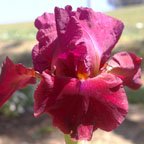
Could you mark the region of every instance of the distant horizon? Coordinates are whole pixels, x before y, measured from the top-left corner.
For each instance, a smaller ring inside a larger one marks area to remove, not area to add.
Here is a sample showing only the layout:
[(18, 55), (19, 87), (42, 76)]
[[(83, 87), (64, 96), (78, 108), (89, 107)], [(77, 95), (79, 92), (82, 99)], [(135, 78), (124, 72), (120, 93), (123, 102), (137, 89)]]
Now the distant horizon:
[[(7, 0), (3, 0), (1, 1), (0, 10), (0, 25), (7, 24), (24, 23), (33, 22), (37, 17), (41, 15), (45, 12), (53, 12), (55, 6), (64, 7), (65, 5), (69, 5), (69, 0), (63, 0), (63, 2), (62, 2), (55, 0), (40, 0), (42, 1), (36, 0), (24, 0), (26, 1), (14, 0), (11, 1)], [(107, 0), (98, 1), (94, 0), (90, 0), (90, 1), (89, 5), (92, 6), (90, 7), (96, 11), (108, 11), (113, 9), (107, 2)], [(70, 4), (74, 7), (72, 8), (75, 9), (82, 6), (85, 7), (88, 5), (87, 0), (72, 0), (74, 1)]]

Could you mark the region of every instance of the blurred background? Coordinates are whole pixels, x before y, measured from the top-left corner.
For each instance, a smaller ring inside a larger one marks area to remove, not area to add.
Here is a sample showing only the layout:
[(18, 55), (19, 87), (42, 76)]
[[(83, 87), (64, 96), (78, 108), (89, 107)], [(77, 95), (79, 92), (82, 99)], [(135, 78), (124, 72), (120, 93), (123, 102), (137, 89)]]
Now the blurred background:
[[(142, 57), (144, 57), (144, 0), (71, 0), (69, 3), (69, 0), (26, 0), (22, 1), (18, 0), (0, 0), (0, 65), (7, 55), (8, 56), (17, 63), (22, 63), (27, 66), (32, 66), (31, 55), (31, 51), (36, 42), (35, 38), (37, 30), (34, 27), (33, 23), (36, 17), (40, 16), (45, 12), (52, 12), (55, 6), (63, 7), (68, 4), (72, 5), (74, 9), (81, 6), (93, 8), (96, 11), (100, 11), (117, 18), (123, 21), (125, 25), (125, 28), (120, 40), (119, 41), (114, 50), (114, 53), (118, 51), (129, 51), (133, 52)], [(0, 110), (0, 144), (64, 144), (63, 136), (62, 133), (55, 128), (52, 127), (50, 117), (45, 115), (40, 118), (35, 119), (33, 116), (33, 87), (30, 86), (26, 88), (15, 93), (11, 100), (6, 103)], [(125, 121), (119, 128), (114, 131), (109, 133), (99, 130), (95, 132), (92, 140), (92, 144), (122, 144), (120, 143), (129, 144), (144, 144), (144, 87), (142, 86), (139, 90), (135, 91), (134, 90), (126, 89), (130, 105), (129, 109), (129, 113)], [(143, 73), (142, 74), (142, 82), (144, 82)], [(142, 63), (142, 68), (144, 65), (144, 63)]]

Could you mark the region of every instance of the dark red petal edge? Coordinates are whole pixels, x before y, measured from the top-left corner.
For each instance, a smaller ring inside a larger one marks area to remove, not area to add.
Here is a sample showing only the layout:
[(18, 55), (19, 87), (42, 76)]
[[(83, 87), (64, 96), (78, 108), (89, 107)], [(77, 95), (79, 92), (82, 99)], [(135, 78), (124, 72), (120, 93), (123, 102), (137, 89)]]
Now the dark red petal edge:
[(3, 64), (0, 77), (0, 107), (9, 99), (16, 90), (23, 88), (29, 84), (35, 84), (36, 80), (35, 79), (35, 71), (33, 69), (27, 68), (20, 64), (15, 64), (7, 57)]

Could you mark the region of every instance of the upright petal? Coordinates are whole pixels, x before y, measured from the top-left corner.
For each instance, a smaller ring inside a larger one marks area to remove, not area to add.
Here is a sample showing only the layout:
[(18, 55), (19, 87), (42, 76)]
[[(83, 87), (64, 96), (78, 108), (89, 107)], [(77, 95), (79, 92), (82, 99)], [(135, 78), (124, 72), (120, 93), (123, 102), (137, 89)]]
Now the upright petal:
[(134, 89), (138, 89), (141, 85), (141, 79), (140, 81), (141, 75), (141, 69), (140, 67), (142, 59), (134, 54), (133, 53), (125, 52), (121, 52), (116, 54), (108, 61), (106, 68), (108, 72), (113, 74), (119, 77), (123, 80), (124, 84), (125, 85), (129, 87)]
[(95, 60), (99, 63), (99, 67), (103, 65), (109, 57), (111, 53), (111, 49), (112, 50), (119, 39), (122, 32), (124, 26), (122, 22), (116, 19), (99, 12), (95, 12), (91, 9), (87, 8), (78, 8), (76, 13), (77, 17), (79, 20), (83, 29), (87, 34), (88, 44), (86, 41), (86, 43), (88, 47), (91, 42), (95, 50), (95, 55), (97, 55), (97, 59)]
[(72, 138), (77, 139), (81, 139), (90, 140), (93, 132), (95, 129), (100, 128), (107, 131), (113, 130), (115, 128), (123, 121), (125, 116), (127, 113), (128, 106), (127, 99), (125, 92), (122, 86), (122, 81), (117, 77), (111, 74), (103, 74), (97, 77), (85, 80), (79, 80), (74, 78), (66, 77), (51, 77), (48, 73), (43, 73), (43, 80), (38, 87), (37, 91), (35, 93), (35, 117), (45, 112), (52, 116), (54, 125), (61, 129), (65, 134), (70, 134)]
[(55, 25), (55, 19), (54, 14), (49, 13), (45, 13), (43, 14), (36, 19), (35, 22), (35, 27), (38, 29), (46, 29), (50, 27)]
[(54, 42), (49, 45), (44, 46), (40, 46), (40, 44), (35, 45), (32, 51), (32, 57), (34, 68), (35, 70), (41, 73), (43, 73), (41, 72), (47, 69), (51, 70), (51, 68), (52, 60), (55, 49), (57, 47), (57, 43), (56, 41), (52, 41)]
[(56, 47), (56, 42), (57, 34), (56, 29), (55, 18), (53, 14), (45, 13), (43, 15), (38, 17), (35, 21), (35, 25), (38, 29), (37, 35), (37, 39), (39, 43), (38, 44), (34, 46), (32, 53), (32, 57), (35, 70), (39, 71), (40, 73), (44, 70), (48, 68), (50, 71), (51, 67), (51, 63), (54, 51), (55, 51)]
[[(90, 77), (91, 77), (95, 76), (98, 72), (100, 67), (104, 64), (109, 57), (112, 49), (118, 40), (121, 34), (123, 29), (123, 25), (120, 21), (101, 13), (97, 13), (92, 10), (93, 9), (85, 8), (78, 8), (77, 11), (72, 11), (72, 8), (69, 6), (64, 9), (58, 8), (55, 9), (55, 13), (56, 23), (58, 34), (58, 42), (59, 44), (57, 48), (59, 49), (59, 50), (56, 55), (57, 59), (54, 64), (59, 69), (58, 72), (63, 70), (60, 69), (64, 69), (71, 69), (71, 71), (75, 71), (76, 75), (86, 75)], [(63, 68), (62, 66), (59, 68), (59, 63), (63, 63)], [(70, 61), (68, 61), (64, 60), (67, 59), (74, 59)], [(72, 61), (75, 63), (71, 64), (71, 62)]]
[(29, 84), (34, 84), (35, 82), (35, 71), (33, 69), (27, 68), (20, 64), (15, 64), (8, 58), (7, 57), (4, 63), (3, 62), (2, 72), (0, 78), (0, 106), (2, 106), (12, 95), (16, 90), (23, 88)]
[[(83, 40), (83, 35), (84, 35), (81, 27), (77, 20), (73, 17), (69, 21), (66, 32), (63, 36), (63, 37), (65, 40), (63, 41), (63, 45), (58, 45), (58, 48), (59, 50), (57, 54), (53, 59), (55, 63), (52, 64), (56, 65), (56, 74), (58, 75), (62, 75), (74, 77), (78, 77), (79, 74), (86, 75), (87, 75), (87, 77), (93, 74), (94, 76), (94, 70), (95, 65), (92, 63), (93, 59), (93, 57), (94, 56), (90, 55), (90, 49), (87, 49)], [(72, 30), (73, 28), (73, 32)]]
[(67, 25), (69, 21), (70, 17), (70, 15), (72, 8), (67, 9), (63, 9), (61, 8), (55, 7), (55, 16), (57, 31), (58, 35), (61, 40), (61, 36), (63, 36), (63, 35), (66, 31)]

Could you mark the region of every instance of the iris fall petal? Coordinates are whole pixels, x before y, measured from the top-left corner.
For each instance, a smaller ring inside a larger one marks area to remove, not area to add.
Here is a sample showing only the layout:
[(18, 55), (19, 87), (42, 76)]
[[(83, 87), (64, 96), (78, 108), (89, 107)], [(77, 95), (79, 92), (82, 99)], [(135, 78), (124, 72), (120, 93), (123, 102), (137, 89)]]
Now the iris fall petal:
[(23, 88), (29, 84), (34, 84), (35, 82), (35, 71), (32, 69), (27, 68), (20, 64), (15, 64), (8, 58), (6, 58), (5, 62), (3, 64), (2, 70), (0, 78), (0, 106), (2, 106), (11, 96), (16, 90)]
[(121, 124), (124, 118), (127, 113), (128, 107), (127, 98), (124, 90), (122, 86), (122, 80), (117, 77), (111, 74), (102, 74), (97, 77), (89, 79), (84, 81), (82, 80), (78, 80), (74, 78), (62, 77), (61, 78), (57, 77), (52, 77), (48, 74), (43, 74), (44, 78), (43, 82), (39, 86), (35, 94), (35, 112), (36, 116), (44, 112), (48, 113), (53, 116), (53, 121), (54, 125), (60, 128), (64, 133), (69, 134), (75, 139), (83, 139), (90, 140), (92, 135), (93, 131), (99, 128), (104, 130), (109, 131), (114, 129)]

